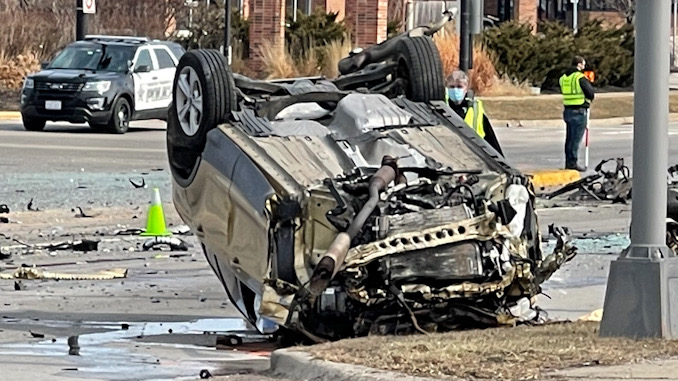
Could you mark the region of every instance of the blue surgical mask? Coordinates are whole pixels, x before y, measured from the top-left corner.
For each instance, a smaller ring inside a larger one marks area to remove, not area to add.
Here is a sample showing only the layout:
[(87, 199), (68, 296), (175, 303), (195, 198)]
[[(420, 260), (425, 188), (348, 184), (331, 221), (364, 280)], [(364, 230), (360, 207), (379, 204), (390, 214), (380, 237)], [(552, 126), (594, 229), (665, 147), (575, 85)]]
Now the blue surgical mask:
[(466, 94), (466, 93), (465, 89), (461, 88), (447, 88), (449, 99), (453, 102), (458, 104), (462, 102), (463, 101)]

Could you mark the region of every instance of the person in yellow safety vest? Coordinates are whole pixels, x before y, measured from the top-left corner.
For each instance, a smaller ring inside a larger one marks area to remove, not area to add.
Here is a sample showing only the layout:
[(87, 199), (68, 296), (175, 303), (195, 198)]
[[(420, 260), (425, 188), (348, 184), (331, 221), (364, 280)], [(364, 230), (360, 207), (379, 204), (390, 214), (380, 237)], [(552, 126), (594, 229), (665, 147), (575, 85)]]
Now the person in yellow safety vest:
[(589, 107), (595, 96), (594, 90), (590, 81), (582, 72), (586, 65), (585, 59), (580, 56), (575, 56), (572, 61), (572, 67), (567, 70), (561, 77), (559, 81), (564, 107), (563, 117), (566, 124), (565, 159), (565, 168), (576, 170), (582, 172), (586, 169), (578, 165), (578, 154), (580, 145), (587, 128)]
[(503, 152), (497, 139), (490, 122), (485, 114), (482, 101), (473, 97), (468, 90), (469, 78), (463, 71), (457, 70), (452, 73), (446, 80), (446, 101), (451, 108), (461, 117), (462, 117), (468, 126), (475, 130), (478, 135), (482, 138), (500, 154), (503, 156)]

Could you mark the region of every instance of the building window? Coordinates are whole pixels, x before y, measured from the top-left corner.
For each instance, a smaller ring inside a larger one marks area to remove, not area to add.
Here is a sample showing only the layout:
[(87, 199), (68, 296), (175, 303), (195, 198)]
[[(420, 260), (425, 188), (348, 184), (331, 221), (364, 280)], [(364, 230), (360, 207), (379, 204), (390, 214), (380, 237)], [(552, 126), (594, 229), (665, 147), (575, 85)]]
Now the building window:
[(618, 7), (614, 3), (616, 1), (608, 0), (580, 0), (579, 5), (579, 9), (589, 11), (618, 11)]
[(292, 17), (295, 13), (295, 5), (297, 10), (309, 16), (312, 12), (312, 0), (286, 0), (287, 12), (288, 17)]

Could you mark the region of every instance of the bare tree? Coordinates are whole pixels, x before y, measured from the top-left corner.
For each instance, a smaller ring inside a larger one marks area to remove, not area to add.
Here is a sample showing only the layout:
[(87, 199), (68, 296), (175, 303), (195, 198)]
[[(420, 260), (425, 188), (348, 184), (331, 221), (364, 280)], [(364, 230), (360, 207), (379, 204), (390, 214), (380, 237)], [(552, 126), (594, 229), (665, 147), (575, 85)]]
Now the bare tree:
[(636, 4), (636, 0), (593, 0), (593, 5), (600, 8), (605, 9), (613, 10), (622, 13), (628, 23), (634, 23), (635, 19)]

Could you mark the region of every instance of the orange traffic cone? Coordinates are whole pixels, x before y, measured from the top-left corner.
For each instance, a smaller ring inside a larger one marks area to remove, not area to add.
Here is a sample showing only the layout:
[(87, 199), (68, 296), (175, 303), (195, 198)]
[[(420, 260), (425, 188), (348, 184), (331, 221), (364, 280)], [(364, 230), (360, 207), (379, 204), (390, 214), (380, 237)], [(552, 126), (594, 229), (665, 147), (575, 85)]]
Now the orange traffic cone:
[(166, 229), (164, 214), (161, 202), (159, 190), (158, 188), (153, 188), (153, 196), (147, 219), (147, 226), (145, 232), (140, 234), (143, 236), (169, 236), (173, 234)]

